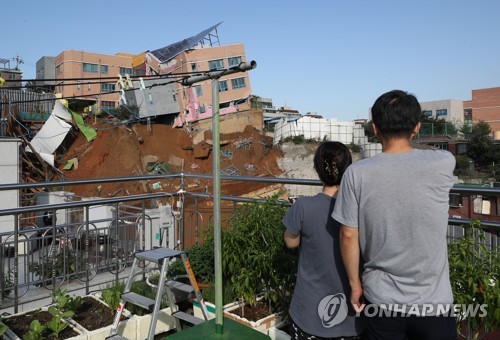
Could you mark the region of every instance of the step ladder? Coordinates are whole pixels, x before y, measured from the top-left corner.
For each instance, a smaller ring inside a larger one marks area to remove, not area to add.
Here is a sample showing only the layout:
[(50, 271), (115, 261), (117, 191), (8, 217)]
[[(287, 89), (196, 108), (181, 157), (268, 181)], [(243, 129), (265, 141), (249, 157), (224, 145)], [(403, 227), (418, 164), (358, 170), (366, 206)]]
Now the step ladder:
[[(153, 312), (148, 333), (148, 340), (153, 340), (161, 302), (164, 291), (166, 292), (171, 314), (175, 319), (177, 332), (182, 331), (182, 325), (181, 320), (194, 325), (199, 324), (208, 320), (208, 314), (207, 309), (189, 262), (186, 252), (173, 249), (157, 247), (151, 250), (136, 252), (134, 256), (133, 264), (117, 309), (114, 321), (109, 335), (106, 339), (115, 340), (124, 338), (117, 334), (118, 328), (125, 303), (131, 303)], [(156, 263), (161, 267), (161, 271), (155, 300), (137, 294), (130, 291), (133, 282), (134, 272), (138, 265), (139, 261), (143, 261)], [(176, 304), (177, 301), (176, 294), (180, 292), (189, 293), (194, 293), (196, 298), (200, 303), (204, 319), (201, 319), (179, 310)], [(180, 258), (183, 263), (191, 285), (173, 280), (166, 281), (166, 275), (171, 258)]]

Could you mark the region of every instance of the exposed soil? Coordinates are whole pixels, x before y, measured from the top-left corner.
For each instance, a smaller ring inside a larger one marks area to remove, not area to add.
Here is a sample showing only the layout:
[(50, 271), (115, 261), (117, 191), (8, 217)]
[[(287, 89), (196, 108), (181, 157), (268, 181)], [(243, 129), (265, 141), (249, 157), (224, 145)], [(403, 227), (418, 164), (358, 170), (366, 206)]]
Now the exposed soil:
[[(47, 325), (47, 324), (53, 317), (49, 312), (37, 310), (23, 314), (10, 317), (2, 321), (10, 328), (11, 332), (12, 331), (21, 338), (24, 338), (29, 331), (29, 327), (32, 321), (37, 320), (43, 325)], [(73, 337), (78, 335), (79, 333), (75, 332), (69, 325), (59, 334), (59, 339), (65, 339)], [(44, 339), (56, 339), (55, 337), (50, 335), (51, 331), (47, 328), (44, 333), (42, 333)]]
[(242, 316), (242, 311), (241, 307), (231, 311), (231, 313), (245, 318), (250, 321), (256, 321), (261, 319), (272, 314), (272, 307), (270, 313), (269, 309), (269, 305), (264, 301), (258, 301), (255, 305), (251, 305), (245, 304), (244, 309), (244, 316)]
[[(58, 164), (66, 179), (104, 178), (148, 174), (147, 165), (148, 160), (154, 159), (158, 162), (168, 163), (168, 171), (172, 173), (185, 172), (190, 173), (211, 174), (213, 169), (211, 146), (205, 142), (193, 146), (190, 134), (185, 130), (162, 124), (153, 124), (149, 132), (147, 125), (137, 124), (131, 126), (103, 124), (97, 123), (94, 127), (98, 132), (95, 140), (89, 143), (81, 133), (76, 132), (73, 141), (64, 145), (65, 153), (59, 157)], [(220, 136), (222, 152), (232, 153), (232, 157), (221, 156), (221, 170), (231, 166), (236, 171), (235, 175), (252, 176), (279, 176), (282, 172), (277, 163), (277, 159), (283, 157), (281, 149), (270, 147), (272, 139), (263, 135), (249, 124), (242, 133), (225, 134)], [(97, 197), (107, 197), (179, 190), (179, 180), (154, 180), (161, 186), (157, 189), (152, 188), (152, 183), (127, 182), (98, 185), (94, 184), (86, 184), (65, 188), (78, 196)], [(268, 186), (266, 183), (234, 182), (222, 182), (222, 195), (243, 195)], [(211, 180), (186, 179), (187, 191), (213, 193)], [(62, 170), (68, 160), (78, 157), (78, 169)], [(184, 168), (169, 160), (184, 159)], [(239, 147), (242, 140), (250, 141), (250, 145)], [(210, 133), (205, 132), (207, 142), (211, 139)], [(133, 130), (143, 139), (141, 143)], [(200, 158), (200, 149), (205, 156)]]
[(82, 298), (83, 304), (78, 312), (71, 318), (86, 329), (90, 331), (111, 325), (113, 322), (115, 314), (109, 307), (100, 302), (94, 298), (86, 296)]

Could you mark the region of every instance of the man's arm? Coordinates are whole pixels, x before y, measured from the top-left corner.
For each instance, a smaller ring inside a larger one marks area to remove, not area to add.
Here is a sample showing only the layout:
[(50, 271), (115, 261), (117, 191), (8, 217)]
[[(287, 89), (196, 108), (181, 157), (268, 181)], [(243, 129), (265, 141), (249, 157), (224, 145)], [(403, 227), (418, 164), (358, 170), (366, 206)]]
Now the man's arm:
[(363, 292), (359, 275), (360, 252), (359, 241), (358, 228), (355, 228), (342, 225), (340, 233), (340, 248), (342, 257), (348, 276), (351, 289), (351, 296), (350, 301), (353, 307), (356, 312), (361, 312), (364, 307), (364, 302), (362, 299)]
[(287, 229), (284, 234), (284, 239), (286, 244), (288, 248), (295, 248), (299, 246), (300, 242), (300, 234), (296, 235), (292, 233)]

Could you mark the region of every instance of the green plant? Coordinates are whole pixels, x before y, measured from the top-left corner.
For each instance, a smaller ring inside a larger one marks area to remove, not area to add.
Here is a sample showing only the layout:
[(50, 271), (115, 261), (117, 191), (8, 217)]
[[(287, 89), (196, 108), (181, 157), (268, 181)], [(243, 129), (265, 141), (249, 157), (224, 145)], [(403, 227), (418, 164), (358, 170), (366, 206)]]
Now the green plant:
[(0, 335), (4, 334), (7, 331), (8, 327), (8, 326), (4, 324), (4, 323), (0, 321)]
[[(226, 279), (223, 283), (223, 287), (222, 292), (223, 290), (222, 304), (224, 305), (235, 301), (238, 297), (231, 288), (230, 281)], [(213, 282), (206, 284), (206, 286), (201, 288), (204, 300), (215, 304), (215, 286)]]
[(304, 135), (298, 135), (296, 136), (289, 136), (284, 138), (283, 141), (284, 143), (291, 142), (295, 144), (302, 144), (306, 143), (306, 140)]
[(81, 297), (72, 297), (67, 294), (67, 290), (62, 290), (60, 288), (56, 289), (54, 294), (51, 295), (52, 299), (52, 302), (56, 305), (59, 310), (64, 311), (69, 311), (76, 312), (80, 309), (83, 304), (83, 301)]
[(348, 146), (351, 151), (356, 153), (360, 153), (361, 151), (361, 146), (353, 143), (352, 141)]
[(50, 306), (48, 310), (53, 316), (53, 318), (47, 323), (47, 327), (52, 331), (52, 334), (56, 339), (59, 338), (59, 334), (69, 325), (67, 323), (62, 320), (66, 318), (70, 318), (74, 315), (74, 311), (66, 311), (64, 312), (58, 308), (54, 306)]
[[(144, 281), (136, 281), (132, 283), (131, 292), (153, 299), (157, 298), (156, 297), (156, 290), (150, 286)], [(128, 304), (127, 309), (132, 313), (141, 316), (150, 312), (138, 306), (132, 304)], [(160, 305), (160, 309), (165, 308), (168, 306), (165, 296), (162, 300)]]
[(52, 335), (56, 338), (58, 338), (60, 333), (69, 325), (63, 320), (74, 316), (75, 312), (71, 310), (64, 310), (67, 308), (66, 304), (68, 301), (69, 296), (63, 293), (63, 294), (56, 295), (60, 302), (50, 306), (49, 306), (48, 310), (50, 314), (54, 317), (47, 323), (47, 327), (52, 331)]
[(267, 301), (276, 305), (276, 311), (282, 311), (286, 310), (294, 286), (297, 267), (297, 250), (289, 250), (285, 245), (283, 239), (283, 229), (281, 221), (288, 207), (278, 201), (278, 195), (266, 199), (264, 203), (249, 203), (241, 205), (227, 223), (231, 226), (231, 230), (225, 232), (223, 236), (223, 259), (224, 273), (229, 278), (233, 291), (246, 302), (252, 304), (256, 303), (257, 294), (263, 292)]
[(43, 339), (42, 333), (46, 330), (46, 326), (41, 325), (40, 321), (36, 320), (33, 320), (30, 324), (29, 328), (30, 330), (29, 331), (24, 337), (25, 340), (38, 340)]
[(464, 227), (465, 235), (449, 244), (448, 252), (450, 271), (450, 277), (454, 298), (454, 304), (459, 306), (472, 305), (477, 308), (481, 306), (485, 307), (487, 314), (479, 313), (466, 315), (458, 314), (459, 327), (458, 331), (465, 339), (477, 339), (500, 326), (500, 287), (499, 283), (500, 267), (500, 255), (493, 245), (490, 250), (485, 244), (485, 233), (481, 228), (481, 222), (476, 219), (471, 221), (469, 226)]
[(470, 168), (472, 160), (467, 156), (467, 155), (464, 154), (460, 155), (456, 155), (455, 157), (456, 161), (456, 165), (454, 170), (454, 174), (458, 176), (468, 175), (470, 172)]
[[(209, 230), (205, 235), (203, 242), (199, 244), (195, 245), (189, 250), (188, 255), (189, 261), (194, 274), (199, 281), (205, 283), (213, 282), (215, 279), (214, 250), (214, 235), (213, 230)], [(182, 269), (185, 272), (184, 266)]]
[(59, 252), (55, 254), (55, 257), (51, 254), (44, 258), (40, 258), (38, 262), (33, 262), (29, 264), (28, 270), (32, 273), (39, 277), (42, 282), (50, 283), (52, 278), (55, 272), (55, 278), (67, 278), (70, 274), (74, 272), (75, 265), (77, 258), (74, 250), (66, 249), (66, 251)]
[(125, 285), (122, 281), (104, 290), (101, 295), (102, 299), (103, 299), (110, 309), (113, 314), (115, 310), (116, 310), (120, 302), (122, 292), (123, 292)]

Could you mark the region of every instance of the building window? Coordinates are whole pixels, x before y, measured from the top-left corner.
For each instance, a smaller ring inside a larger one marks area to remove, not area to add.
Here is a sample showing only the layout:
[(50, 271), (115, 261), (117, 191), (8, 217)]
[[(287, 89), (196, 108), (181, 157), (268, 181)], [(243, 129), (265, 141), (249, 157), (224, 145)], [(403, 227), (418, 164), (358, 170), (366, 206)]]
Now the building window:
[(101, 108), (104, 109), (114, 109), (115, 107), (115, 102), (113, 101), (102, 101), (101, 104)]
[(457, 154), (465, 154), (467, 151), (467, 144), (465, 143), (458, 143), (457, 146)]
[(221, 80), (223, 81), (219, 81), (219, 92), (224, 92), (228, 91), (228, 85), (226, 80)]
[(88, 86), (88, 91), (91, 91), (91, 83), (89, 83)]
[(191, 64), (192, 70), (192, 72), (198, 72), (198, 67), (197, 63), (193, 63)]
[(236, 66), (238, 66), (242, 61), (242, 60), (241, 56), (237, 57), (232, 57), (228, 58), (228, 61), (229, 67)]
[(101, 74), (108, 74), (108, 65), (101, 65)]
[(448, 143), (436, 143), (432, 145), (433, 147), (437, 149), (446, 150), (448, 151)]
[(233, 79), (231, 80), (232, 88), (233, 89), (245, 88), (246, 86), (245, 82), (245, 78), (241, 77), (243, 78), (239, 78)]
[(218, 59), (216, 60), (212, 60), (208, 62), (209, 64), (209, 70), (215, 70), (224, 69), (224, 63), (223, 59)]
[(55, 74), (60, 74), (61, 72), (61, 65), (59, 65), (55, 67)]
[(115, 88), (116, 84), (114, 83), (103, 83), (101, 86), (102, 93), (103, 92), (113, 92), (117, 89)]
[(487, 197), (480, 195), (478, 195), (474, 198), (473, 202), (474, 208), (474, 213), (479, 214), (491, 214), (491, 210), (493, 198), (491, 197)]
[(440, 109), (436, 110), (436, 117), (445, 116), (447, 115), (447, 109)]
[(197, 85), (195, 86), (196, 96), (199, 97), (203, 95), (203, 94), (201, 85)]
[(9, 80), (15, 80), (16, 78), (15, 74), (9, 74)]
[(87, 63), (83, 63), (83, 72), (94, 73), (98, 73), (98, 65), (96, 64)]
[(432, 116), (432, 110), (426, 110), (422, 111), (422, 113), (423, 115), (428, 117)]
[(449, 203), (450, 207), (455, 208), (463, 207), (462, 206), (462, 195), (460, 194), (454, 193), (450, 193), (449, 196)]
[(80, 90), (81, 88), (80, 82), (78, 79), (77, 84), (77, 90)]
[(132, 75), (132, 68), (130, 68), (120, 67), (120, 74), (127, 74)]

